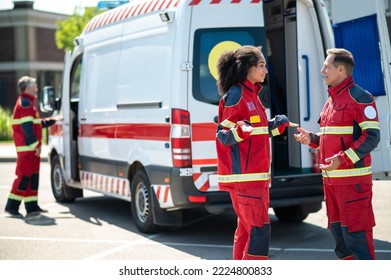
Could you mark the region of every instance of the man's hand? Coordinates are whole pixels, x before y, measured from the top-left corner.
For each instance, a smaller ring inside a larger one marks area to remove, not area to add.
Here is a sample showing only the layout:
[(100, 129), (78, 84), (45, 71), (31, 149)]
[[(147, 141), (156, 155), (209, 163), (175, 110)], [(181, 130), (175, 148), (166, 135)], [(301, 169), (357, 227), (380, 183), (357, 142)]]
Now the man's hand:
[(36, 148), (35, 150), (35, 154), (38, 158), (40, 156), (41, 152), (41, 146), (40, 146)]
[(51, 117), (51, 119), (56, 120), (54, 121), (59, 121), (63, 120), (63, 119), (62, 115), (59, 115)]
[(330, 164), (319, 164), (319, 168), (322, 170), (329, 171), (335, 170), (340, 166), (340, 162), (338, 158), (338, 155), (334, 155), (334, 156), (325, 159), (325, 162)]
[(299, 134), (294, 134), (295, 139), (302, 144), (309, 145), (310, 143), (310, 136), (309, 132), (299, 127), (297, 127), (297, 130), (301, 133)]

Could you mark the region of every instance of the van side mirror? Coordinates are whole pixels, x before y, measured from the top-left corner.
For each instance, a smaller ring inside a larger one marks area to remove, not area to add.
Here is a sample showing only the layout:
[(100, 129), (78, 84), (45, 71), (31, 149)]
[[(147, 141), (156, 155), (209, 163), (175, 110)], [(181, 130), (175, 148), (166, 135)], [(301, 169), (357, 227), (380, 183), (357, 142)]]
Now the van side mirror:
[(52, 113), (60, 108), (60, 99), (56, 98), (55, 93), (54, 87), (52, 86), (46, 86), (41, 90), (40, 107), (41, 111), (47, 113)]

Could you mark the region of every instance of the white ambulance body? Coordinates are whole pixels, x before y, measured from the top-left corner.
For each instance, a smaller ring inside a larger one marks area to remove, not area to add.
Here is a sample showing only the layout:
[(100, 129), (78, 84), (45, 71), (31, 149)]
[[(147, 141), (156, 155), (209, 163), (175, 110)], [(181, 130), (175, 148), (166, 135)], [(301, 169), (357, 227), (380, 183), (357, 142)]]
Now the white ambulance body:
[[(141, 232), (153, 232), (164, 226), (179, 225), (182, 221), (182, 209), (204, 206), (210, 211), (219, 211), (230, 206), (229, 194), (217, 190), (217, 163), (215, 145), (217, 106), (220, 98), (216, 86), (216, 62), (222, 51), (244, 45), (262, 45), (267, 59), (269, 78), (260, 97), (267, 107), (270, 115), (285, 114), (294, 122), (311, 131), (319, 131), (317, 122), (321, 109), (327, 98), (326, 87), (319, 72), (323, 64), (326, 49), (335, 45), (326, 8), (322, 0), (133, 0), (126, 4), (101, 14), (92, 19), (76, 42), (74, 52), (66, 54), (60, 109), (64, 120), (50, 130), (50, 155), (53, 194), (58, 201), (73, 201), (82, 194), (83, 188), (131, 201), (133, 219)], [(309, 213), (319, 211), (323, 198), (321, 176), (314, 168), (314, 155), (308, 147), (299, 145), (291, 135), (297, 132), (290, 128), (285, 135), (272, 139), (272, 159), (271, 206), (280, 220), (303, 221)], [(389, 153), (390, 136), (388, 132), (387, 148)], [(46, 96), (54, 93), (47, 91)], [(391, 171), (389, 166), (384, 171)]]

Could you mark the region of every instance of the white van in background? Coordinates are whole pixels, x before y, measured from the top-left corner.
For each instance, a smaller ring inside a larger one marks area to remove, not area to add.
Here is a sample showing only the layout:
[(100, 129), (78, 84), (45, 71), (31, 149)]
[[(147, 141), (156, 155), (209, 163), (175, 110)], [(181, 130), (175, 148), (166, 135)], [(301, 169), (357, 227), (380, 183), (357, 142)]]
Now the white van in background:
[[(211, 213), (231, 207), (229, 194), (217, 190), (217, 163), (215, 145), (217, 106), (220, 98), (216, 86), (216, 62), (222, 51), (244, 45), (262, 45), (267, 56), (268, 78), (260, 97), (271, 115), (285, 114), (306, 129), (314, 131), (319, 130), (317, 122), (321, 109), (327, 98), (326, 87), (319, 72), (323, 64), (326, 49), (334, 46), (334, 39), (327, 11), (322, 0), (133, 0), (128, 3), (98, 15), (89, 22), (84, 31), (75, 41), (75, 51), (66, 54), (62, 91), (54, 103), (55, 94), (50, 86), (43, 90), (42, 109), (62, 114), (64, 120), (50, 129), (50, 155), (52, 188), (56, 201), (72, 201), (81, 196), (84, 188), (131, 202), (133, 218), (139, 230), (147, 233), (182, 223), (182, 209), (205, 206)], [(285, 221), (303, 221), (310, 213), (320, 210), (323, 198), (322, 181), (316, 165), (316, 154), (296, 142), (292, 136), (297, 130), (289, 128), (285, 134), (272, 139), (272, 179), (270, 188), (271, 204), (277, 217)], [(382, 171), (390, 173), (389, 157), (387, 166), (385, 157), (390, 156), (390, 134), (388, 129), (387, 144), (378, 147), (383, 153)]]

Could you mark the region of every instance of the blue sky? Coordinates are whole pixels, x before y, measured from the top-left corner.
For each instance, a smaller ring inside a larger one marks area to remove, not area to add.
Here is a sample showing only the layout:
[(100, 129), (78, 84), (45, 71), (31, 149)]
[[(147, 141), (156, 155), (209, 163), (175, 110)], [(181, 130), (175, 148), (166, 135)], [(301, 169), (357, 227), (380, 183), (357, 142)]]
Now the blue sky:
[[(97, 3), (101, 0), (34, 0), (34, 9), (38, 10), (64, 14), (72, 14), (76, 6), (81, 6), (82, 8), (90, 6), (97, 6)], [(9, 10), (13, 8), (13, 0), (0, 0), (0, 10)]]

